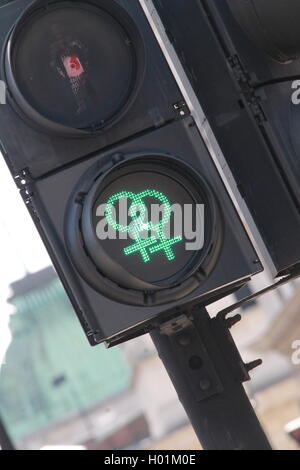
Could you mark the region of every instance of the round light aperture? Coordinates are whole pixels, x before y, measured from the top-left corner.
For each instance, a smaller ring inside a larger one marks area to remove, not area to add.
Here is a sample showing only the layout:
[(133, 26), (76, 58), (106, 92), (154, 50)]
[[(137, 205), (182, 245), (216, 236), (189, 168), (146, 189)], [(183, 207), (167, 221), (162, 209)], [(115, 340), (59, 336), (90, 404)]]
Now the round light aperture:
[[(205, 181), (189, 167), (178, 160), (164, 155), (144, 155), (139, 157), (125, 157), (123, 161), (104, 173), (98, 168), (90, 171), (79, 184), (76, 193), (72, 196), (66, 218), (66, 239), (73, 260), (84, 277), (96, 289), (117, 300), (128, 304), (125, 292), (130, 293), (132, 304), (164, 304), (172, 295), (176, 298), (182, 298), (199, 286), (213, 268), (219, 253), (222, 236), (222, 224), (215, 198)], [(84, 199), (78, 204), (79, 194), (85, 194)], [(100, 177), (94, 178), (97, 170)]]
[[(182, 209), (189, 206), (191, 211), (191, 233), (194, 228), (197, 203), (193, 194), (178, 180), (157, 169), (138, 164), (138, 168), (130, 168), (104, 187), (100, 189), (92, 211), (94, 231), (101, 230), (102, 226), (113, 234), (113, 237), (98, 241), (99, 245), (116, 265), (120, 266), (133, 276), (144, 282), (154, 286), (171, 285), (178, 282), (178, 278), (184, 279), (193, 267), (198, 250), (187, 250), (186, 247), (189, 242), (186, 238), (183, 228)], [(96, 214), (101, 214), (101, 206), (104, 210), (108, 202), (110, 208), (115, 214), (109, 218)], [(178, 226), (174, 227), (176, 223), (175, 217), (178, 213)], [(123, 224), (118, 223), (122, 218), (127, 221)], [(177, 214), (171, 208), (178, 209)], [(205, 201), (198, 200), (199, 205)], [(203, 229), (201, 225), (199, 232)]]
[(36, 2), (21, 18), (15, 27), (8, 42), (5, 67), (9, 86), (13, 97), (23, 112), (30, 118), (40, 123), (44, 120), (66, 128), (90, 132), (95, 132), (101, 129), (117, 118), (128, 104), (136, 88), (143, 61), (139, 33), (125, 12), (119, 7), (116, 13), (114, 7), (107, 10), (100, 8), (102, 4), (109, 7), (110, 3), (103, 0), (96, 5), (91, 2), (75, 2), (53, 1), (44, 6), (46, 2)]

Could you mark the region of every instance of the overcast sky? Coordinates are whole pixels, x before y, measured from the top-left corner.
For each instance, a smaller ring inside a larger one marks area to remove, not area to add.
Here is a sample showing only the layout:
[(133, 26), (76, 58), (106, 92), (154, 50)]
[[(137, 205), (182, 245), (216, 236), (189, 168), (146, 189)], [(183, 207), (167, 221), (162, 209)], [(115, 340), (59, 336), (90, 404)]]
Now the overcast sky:
[(0, 153), (0, 186), (1, 190), (0, 207), (0, 362), (1, 362), (10, 339), (8, 327), (8, 321), (11, 310), (10, 306), (6, 303), (9, 293), (9, 287), (10, 283), (23, 277), (27, 272), (33, 272), (43, 268), (51, 263), (49, 258), (32, 222), (30, 217), (4, 161)]

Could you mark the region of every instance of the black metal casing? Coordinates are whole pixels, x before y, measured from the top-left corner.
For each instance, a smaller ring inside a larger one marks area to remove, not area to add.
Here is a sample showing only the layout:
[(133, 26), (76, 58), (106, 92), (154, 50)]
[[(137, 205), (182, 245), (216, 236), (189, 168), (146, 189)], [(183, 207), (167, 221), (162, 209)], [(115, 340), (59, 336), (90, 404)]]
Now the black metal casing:
[[(168, 317), (168, 310), (176, 311), (176, 307), (196, 301), (206, 305), (239, 287), (253, 274), (262, 270), (254, 250), (206, 149), (192, 118), (188, 117), (181, 121), (175, 122), (124, 144), (118, 145), (113, 149), (94, 156), (72, 167), (53, 175), (28, 184), (28, 190), (32, 195), (29, 207), (34, 218), (38, 217), (37, 225), (49, 251), (55, 266), (75, 307), (77, 313), (83, 320), (89, 333), (99, 342), (105, 339), (112, 344), (124, 336), (140, 334), (158, 322), (157, 317)], [(76, 271), (67, 253), (64, 234), (65, 215), (69, 199), (82, 175), (98, 161), (112, 161), (115, 154), (121, 153), (126, 154), (161, 152), (175, 156), (199, 171), (215, 190), (216, 195), (222, 211), (224, 223), (224, 232), (221, 253), (211, 274), (195, 291), (183, 299), (176, 301), (176, 292), (171, 293), (175, 301), (169, 301), (166, 293), (166, 304), (158, 306), (133, 306), (113, 301), (93, 289)]]
[[(112, 345), (150, 330), (163, 318), (172, 316), (183, 305), (195, 302), (205, 305), (239, 288), (254, 274), (261, 270), (261, 264), (196, 126), (191, 117), (165, 59), (137, 0), (116, 0), (117, 4), (122, 6), (137, 24), (145, 43), (146, 72), (139, 91), (134, 101), (121, 119), (95, 136), (83, 138), (64, 137), (38, 130), (17, 114), (10, 103), (0, 107), (0, 137), (3, 154), (18, 185), (25, 202), (91, 344), (96, 344), (104, 341)], [(134, 306), (124, 296), (124, 302), (116, 302), (93, 288), (76, 269), (66, 243), (65, 228), (69, 202), (83, 176), (98, 164), (113, 165), (116, 155), (161, 154), (172, 156), (191, 167), (200, 174), (212, 189), (222, 214), (222, 245), (213, 269), (183, 296), (178, 297), (176, 287), (167, 294), (162, 305)], [(21, 0), (0, 9), (0, 45), (4, 46), (7, 34), (24, 8), (25, 1)]]
[[(300, 148), (299, 137), (300, 107), (292, 104), (292, 82), (300, 73), (298, 29), (294, 26), (299, 23), (299, 1), (257, 0), (252, 1), (232, 0), (154, 0), (169, 37), (183, 64), (233, 175), (266, 245), (278, 275), (291, 272), (300, 262), (299, 232), (300, 228)], [(290, 81), (276, 82), (291, 76)]]
[[(29, 169), (32, 178), (37, 178), (61, 168), (97, 150), (108, 147), (117, 142), (127, 139), (132, 136), (160, 126), (177, 118), (180, 114), (173, 106), (182, 101), (182, 97), (150, 28), (144, 14), (137, 1), (123, 0), (114, 0), (116, 4), (124, 8), (135, 21), (142, 39), (146, 55), (144, 77), (136, 98), (124, 116), (112, 126), (91, 137), (79, 138), (70, 138), (55, 134), (52, 129), (37, 129), (21, 116), (17, 115), (10, 105), (0, 108), (1, 143), (3, 152), (14, 175), (19, 175), (25, 168)], [(28, 5), (32, 4), (32, 0), (19, 0), (1, 8), (0, 19), (0, 47), (3, 56), (3, 47), (13, 26)], [(4, 68), (3, 64), (4, 60), (2, 56), (0, 79), (5, 80)], [(110, 1), (104, 0), (109, 9)], [(10, 90), (8, 86), (8, 95), (10, 95)]]

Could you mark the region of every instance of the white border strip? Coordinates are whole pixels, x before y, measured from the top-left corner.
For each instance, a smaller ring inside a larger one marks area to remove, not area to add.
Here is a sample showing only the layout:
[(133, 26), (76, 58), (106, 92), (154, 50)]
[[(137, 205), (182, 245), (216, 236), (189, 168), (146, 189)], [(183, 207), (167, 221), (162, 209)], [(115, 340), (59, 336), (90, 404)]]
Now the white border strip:
[(235, 181), (208, 121), (178, 56), (166, 33), (165, 29), (152, 0), (138, 0), (147, 18), (178, 85), (194, 119), (214, 163), (224, 184), (239, 215), (246, 231), (251, 241), (257, 252), (264, 267), (273, 277), (277, 274), (275, 266), (261, 236), (249, 210), (238, 189)]

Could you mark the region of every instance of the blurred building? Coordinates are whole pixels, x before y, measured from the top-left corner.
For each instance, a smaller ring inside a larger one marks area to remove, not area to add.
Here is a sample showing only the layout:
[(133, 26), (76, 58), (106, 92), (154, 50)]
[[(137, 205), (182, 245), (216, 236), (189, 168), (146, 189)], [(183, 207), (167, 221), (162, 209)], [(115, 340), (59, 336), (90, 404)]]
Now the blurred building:
[(122, 351), (118, 348), (107, 350), (102, 346), (90, 348), (71, 306), (55, 273), (51, 267), (37, 273), (28, 275), (23, 279), (12, 284), (12, 295), (10, 302), (15, 306), (15, 314), (11, 315), (10, 324), (12, 340), (0, 373), (0, 411), (12, 437), (23, 448), (39, 448), (45, 445), (66, 444), (85, 444), (89, 447), (101, 447), (105, 441), (111, 441), (111, 447), (127, 446), (148, 436), (147, 424), (140, 407), (135, 402), (131, 394), (132, 370), (124, 359)]
[(9, 300), (16, 312), (9, 318), (12, 341), (7, 352), (5, 363), (0, 370), (0, 412), (11, 436), (18, 448), (39, 449), (45, 446), (72, 445), (83, 445), (89, 449), (117, 449), (145, 447), (187, 424), (188, 420), (168, 377), (158, 358), (150, 337), (146, 336), (108, 350), (104, 346), (90, 347), (61, 284), (52, 268), (48, 268), (29, 275), (11, 285), (12, 295)]

